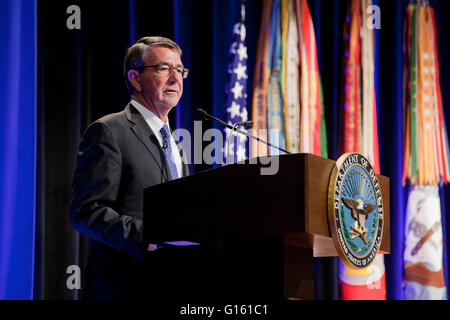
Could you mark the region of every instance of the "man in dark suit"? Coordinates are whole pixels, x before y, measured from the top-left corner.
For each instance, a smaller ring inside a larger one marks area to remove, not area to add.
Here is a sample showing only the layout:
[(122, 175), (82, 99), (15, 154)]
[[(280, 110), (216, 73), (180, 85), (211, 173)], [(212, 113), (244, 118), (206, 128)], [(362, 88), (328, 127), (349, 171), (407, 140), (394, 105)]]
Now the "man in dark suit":
[(143, 192), (144, 188), (188, 175), (188, 169), (182, 148), (172, 136), (168, 123), (168, 112), (176, 106), (183, 93), (183, 79), (187, 77), (188, 71), (181, 62), (181, 50), (177, 44), (169, 39), (161, 37), (145, 37), (129, 48), (124, 61), (124, 72), (131, 100), (122, 112), (108, 115), (92, 123), (86, 130), (81, 139), (73, 183), (70, 211), (71, 222), (76, 229), (90, 238), (87, 261), (83, 277), (82, 298), (93, 299), (126, 299), (143, 298), (160, 295), (162, 290), (179, 282), (176, 275), (164, 278), (177, 262), (173, 257), (184, 252), (184, 248), (176, 249), (143, 242)]

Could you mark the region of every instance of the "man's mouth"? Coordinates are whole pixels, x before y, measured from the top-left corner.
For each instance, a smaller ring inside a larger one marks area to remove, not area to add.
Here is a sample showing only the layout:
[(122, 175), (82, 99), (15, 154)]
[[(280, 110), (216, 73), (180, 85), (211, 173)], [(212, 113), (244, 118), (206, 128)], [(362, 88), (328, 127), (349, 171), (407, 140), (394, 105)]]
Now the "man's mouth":
[(177, 93), (177, 90), (173, 89), (168, 89), (163, 92), (167, 93)]

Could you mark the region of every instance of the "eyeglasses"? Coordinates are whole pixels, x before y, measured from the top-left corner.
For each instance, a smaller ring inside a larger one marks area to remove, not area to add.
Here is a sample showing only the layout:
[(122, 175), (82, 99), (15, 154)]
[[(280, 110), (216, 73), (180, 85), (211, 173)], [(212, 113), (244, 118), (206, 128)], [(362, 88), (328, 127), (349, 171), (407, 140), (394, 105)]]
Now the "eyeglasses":
[(171, 74), (174, 69), (176, 72), (177, 77), (182, 77), (180, 78), (186, 79), (188, 75), (189, 71), (188, 69), (180, 67), (173, 67), (170, 65), (163, 63), (162, 64), (154, 65), (146, 65), (135, 68), (138, 70), (146, 68), (155, 68), (157, 74), (162, 77), (167, 77)]

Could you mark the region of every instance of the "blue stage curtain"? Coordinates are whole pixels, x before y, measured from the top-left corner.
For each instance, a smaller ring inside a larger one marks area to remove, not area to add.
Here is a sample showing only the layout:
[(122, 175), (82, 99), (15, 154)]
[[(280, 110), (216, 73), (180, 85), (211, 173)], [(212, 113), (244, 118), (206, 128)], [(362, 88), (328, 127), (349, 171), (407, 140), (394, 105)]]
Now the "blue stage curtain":
[(33, 299), (33, 286), (35, 227), (36, 128), (36, 0), (1, 0), (0, 5), (0, 41), (2, 50), (0, 52), (0, 212), (0, 299)]
[[(213, 3), (213, 37), (212, 41), (213, 49), (212, 82), (213, 80), (212, 114), (217, 117), (226, 121), (226, 112), (225, 107), (227, 99), (225, 92), (225, 87), (229, 80), (228, 65), (231, 62), (230, 57), (230, 49), (233, 39), (233, 27), (239, 20), (241, 9), (241, 1), (219, 1), (215, 0)], [(223, 127), (214, 122), (213, 127), (223, 131)], [(247, 101), (247, 108), (252, 104), (248, 104), (251, 99)], [(252, 96), (248, 93), (248, 98)], [(248, 88), (252, 87), (249, 84)]]
[[(341, 2), (336, 0), (331, 3), (324, 4), (321, 0), (309, 1), (309, 5), (313, 22), (316, 41), (318, 65), (324, 91), (324, 97), (327, 134), (328, 146), (327, 144), (329, 159), (338, 159), (337, 148), (338, 144), (334, 140), (338, 139), (339, 134), (338, 129), (339, 88), (340, 74), (339, 43), (341, 38), (339, 8), (343, 6)], [(316, 300), (335, 300), (339, 298), (338, 269), (338, 257), (325, 257), (323, 258), (314, 258), (314, 269), (315, 273), (314, 284), (314, 296)]]
[[(183, 96), (176, 109), (176, 128), (183, 128), (188, 130), (193, 134), (192, 111), (194, 107), (192, 104), (192, 76), (195, 79), (196, 70), (191, 69), (193, 62), (191, 57), (193, 52), (195, 52), (195, 48), (192, 48), (192, 43), (193, 39), (192, 35), (193, 27), (193, 23), (190, 18), (193, 13), (193, 6), (191, 1), (173, 0), (174, 41), (179, 44), (183, 51), (182, 58), (183, 63), (187, 68), (191, 70), (188, 78), (184, 81), (183, 88)], [(204, 106), (196, 106), (200, 107), (204, 108)]]
[(137, 9), (135, 0), (129, 0), (128, 8), (129, 12), (129, 45), (131, 46), (138, 40), (137, 37), (137, 16), (136, 11)]
[(377, 84), (377, 109), (378, 113), (381, 174), (390, 177), (390, 219), (391, 241), (391, 255), (385, 255), (387, 299), (403, 299), (403, 290), (402, 286), (403, 274), (403, 256), (405, 212), (405, 191), (402, 186), (403, 154), (403, 122), (402, 89), (403, 54), (402, 50), (404, 14), (406, 9), (406, 2), (401, 0), (397, 1), (380, 0), (382, 22), (379, 38), (376, 66)]
[[(448, 135), (450, 120), (450, 64), (446, 62), (450, 54), (450, 44), (448, 40), (448, 30), (450, 30), (450, 20), (448, 19), (448, 15), (450, 8), (450, 2), (442, 0), (440, 1), (434, 0), (430, 2), (435, 10), (437, 30), (437, 40), (439, 60), (441, 90), (443, 101), (443, 105)], [(449, 251), (450, 247), (448, 244), (450, 231), (450, 224), (447, 223), (449, 220), (447, 216), (450, 209), (450, 187), (447, 186), (440, 189), (442, 219), (443, 237), (444, 273), (447, 290), (447, 297), (449, 297), (448, 268)]]

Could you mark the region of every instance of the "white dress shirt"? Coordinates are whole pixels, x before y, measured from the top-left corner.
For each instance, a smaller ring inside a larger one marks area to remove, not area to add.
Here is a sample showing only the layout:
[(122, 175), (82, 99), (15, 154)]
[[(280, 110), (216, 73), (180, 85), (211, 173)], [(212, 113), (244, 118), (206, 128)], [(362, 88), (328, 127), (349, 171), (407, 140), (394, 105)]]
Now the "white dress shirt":
[[(157, 138), (161, 147), (163, 146), (163, 139), (162, 135), (160, 131), (165, 123), (161, 119), (148, 109), (146, 108), (138, 102), (132, 99), (131, 103), (140, 113), (144, 118), (146, 122), (149, 126)], [(172, 135), (168, 118), (167, 120), (167, 124), (169, 128), (170, 134), (170, 140), (173, 158), (176, 165), (177, 170), (178, 174), (178, 177), (182, 177), (182, 163), (181, 156), (178, 150), (178, 148)]]

